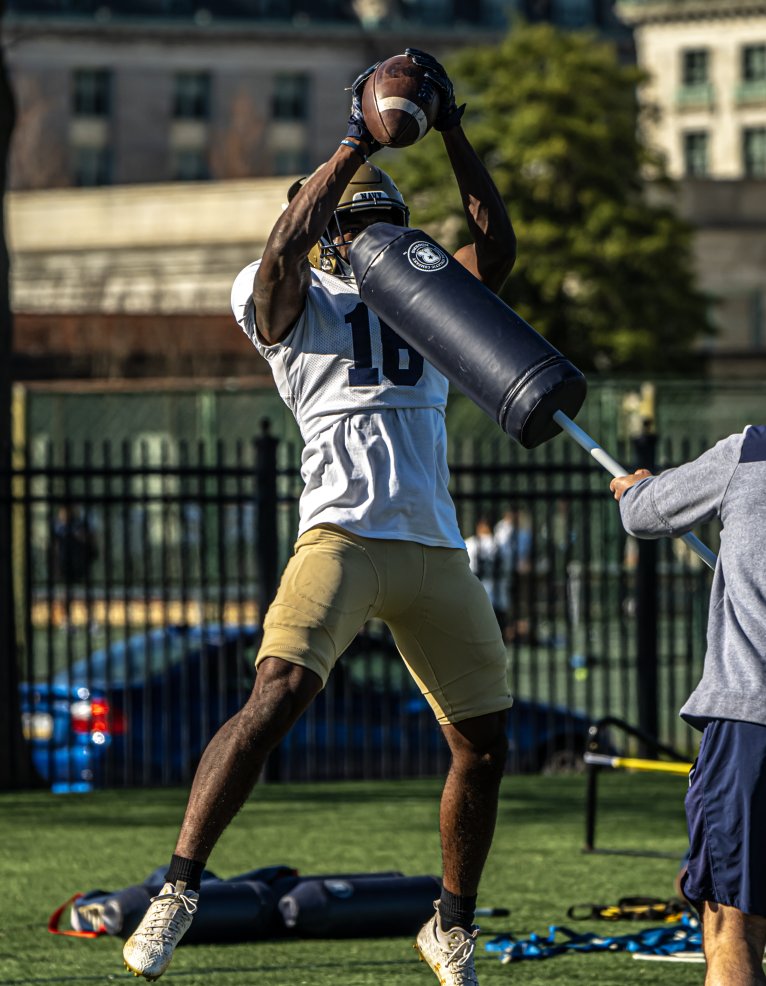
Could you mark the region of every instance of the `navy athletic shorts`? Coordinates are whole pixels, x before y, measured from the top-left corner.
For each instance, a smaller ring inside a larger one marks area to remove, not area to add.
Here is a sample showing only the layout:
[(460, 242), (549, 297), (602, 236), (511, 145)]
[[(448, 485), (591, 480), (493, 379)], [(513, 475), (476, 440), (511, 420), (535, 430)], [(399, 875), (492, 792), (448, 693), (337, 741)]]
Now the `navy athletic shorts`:
[(698, 757), (691, 772), (685, 803), (690, 842), (689, 864), (683, 884), (684, 895), (697, 905), (706, 900), (734, 907), (745, 913), (766, 917), (766, 726), (732, 720), (714, 720), (705, 727)]

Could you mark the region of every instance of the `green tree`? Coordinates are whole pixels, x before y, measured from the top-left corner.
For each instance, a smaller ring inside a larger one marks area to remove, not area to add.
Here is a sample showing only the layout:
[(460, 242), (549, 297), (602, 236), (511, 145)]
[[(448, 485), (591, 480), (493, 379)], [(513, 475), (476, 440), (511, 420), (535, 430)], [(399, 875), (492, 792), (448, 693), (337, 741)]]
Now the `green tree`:
[[(638, 69), (620, 63), (614, 46), (588, 33), (562, 32), (550, 26), (518, 23), (499, 45), (465, 48), (448, 63), (459, 100), (466, 100), (465, 130), (495, 179), (512, 216), (519, 243), (517, 264), (502, 293), (503, 299), (583, 370), (684, 373), (694, 366), (693, 343), (710, 331), (706, 298), (695, 285), (691, 248), (691, 229), (668, 207), (650, 203), (645, 194), (647, 180), (670, 186), (662, 161), (642, 141), (636, 89), (642, 77)], [(409, 199), (414, 223), (427, 228), (452, 249), (468, 236), (447, 159), (437, 132), (405, 151), (385, 154), (385, 162)]]

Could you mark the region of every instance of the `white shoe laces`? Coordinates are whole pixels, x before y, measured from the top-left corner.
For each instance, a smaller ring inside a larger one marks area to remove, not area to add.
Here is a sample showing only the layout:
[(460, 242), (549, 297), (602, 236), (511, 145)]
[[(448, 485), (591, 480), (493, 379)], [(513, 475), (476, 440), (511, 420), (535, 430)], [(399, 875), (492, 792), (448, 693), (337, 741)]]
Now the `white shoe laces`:
[(446, 942), (443, 939), (440, 945), (443, 951), (448, 951), (449, 955), (444, 960), (445, 967), (450, 968), (456, 983), (464, 984), (464, 986), (476, 986), (477, 982), (476, 976), (472, 961), (475, 949), (475, 939), (479, 930), (475, 930), (470, 936), (457, 940), (459, 936), (448, 936)]
[(471, 960), (475, 946), (475, 942), (472, 936), (465, 939), (451, 950), (449, 957), (445, 961), (445, 965), (451, 965), (464, 966)]
[(183, 912), (191, 917), (196, 913), (198, 906), (196, 901), (182, 893), (172, 893), (170, 894), (161, 894), (150, 899), (153, 906), (157, 902), (157, 907), (152, 908), (151, 919), (147, 921), (144, 932), (157, 934), (164, 940), (173, 942), (177, 936), (180, 929), (181, 922), (185, 916)]

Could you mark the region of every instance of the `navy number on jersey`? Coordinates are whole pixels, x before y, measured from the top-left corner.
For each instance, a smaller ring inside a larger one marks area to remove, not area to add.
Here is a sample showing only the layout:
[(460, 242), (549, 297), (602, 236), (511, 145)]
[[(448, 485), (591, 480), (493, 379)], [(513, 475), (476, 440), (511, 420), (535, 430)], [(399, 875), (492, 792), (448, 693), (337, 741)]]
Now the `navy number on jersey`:
[[(423, 356), (409, 346), (392, 328), (380, 320), (380, 327), (383, 359), (382, 374), (395, 385), (414, 386), (422, 376), (424, 363)], [(344, 319), (351, 325), (354, 366), (348, 369), (348, 382), (351, 387), (375, 386), (380, 383), (380, 368), (373, 366), (371, 331), (369, 313), (365, 304), (361, 302)]]

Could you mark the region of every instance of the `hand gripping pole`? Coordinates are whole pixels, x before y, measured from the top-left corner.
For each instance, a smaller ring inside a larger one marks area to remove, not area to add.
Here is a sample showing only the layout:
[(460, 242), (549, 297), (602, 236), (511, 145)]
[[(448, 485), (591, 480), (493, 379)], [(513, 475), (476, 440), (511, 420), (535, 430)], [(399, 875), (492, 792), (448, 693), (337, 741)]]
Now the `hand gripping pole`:
[[(587, 452), (608, 472), (614, 477), (625, 476), (630, 473), (610, 455), (591, 437), (562, 411), (557, 411), (552, 415), (559, 427)], [(710, 569), (716, 569), (717, 555), (698, 538), (690, 532), (680, 538)]]

